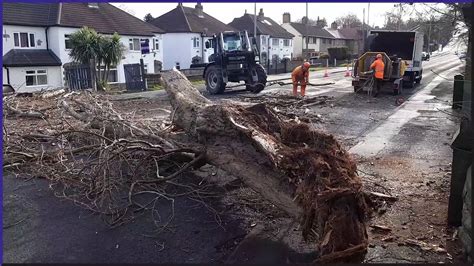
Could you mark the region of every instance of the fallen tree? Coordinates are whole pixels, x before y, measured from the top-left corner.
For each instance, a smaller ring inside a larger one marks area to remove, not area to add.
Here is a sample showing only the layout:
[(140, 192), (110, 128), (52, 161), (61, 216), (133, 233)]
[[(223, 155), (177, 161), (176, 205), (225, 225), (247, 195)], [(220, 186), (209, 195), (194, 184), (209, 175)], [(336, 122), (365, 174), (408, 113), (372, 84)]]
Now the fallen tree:
[[(301, 223), (304, 237), (319, 251), (321, 262), (347, 261), (360, 261), (366, 252), (367, 238), (365, 223), (366, 209), (360, 180), (356, 173), (356, 165), (333, 136), (312, 129), (310, 125), (276, 112), (263, 104), (214, 103), (203, 97), (181, 73), (173, 71), (163, 73), (163, 81), (172, 105), (171, 122), (186, 134), (181, 134), (168, 125), (160, 125), (148, 119), (137, 120), (133, 114), (124, 114), (116, 111), (104, 96), (86, 92), (59, 93), (45, 97), (17, 97), (13, 95), (4, 98), (4, 162), (3, 169), (28, 178), (38, 177), (50, 180), (57, 196), (71, 200), (84, 207), (102, 215), (110, 225), (117, 226), (148, 210), (153, 217), (154, 223), (161, 231), (173, 217), (173, 210), (169, 219), (154, 218), (158, 211), (155, 206), (157, 201), (167, 201), (173, 209), (176, 187), (190, 187), (185, 191), (178, 194), (196, 198), (202, 203), (201, 196), (210, 194), (201, 184), (194, 186), (179, 184), (178, 179), (187, 171), (198, 168), (207, 161), (235, 175), (269, 201)], [(42, 115), (22, 115), (27, 113), (37, 113)]]
[(162, 74), (164, 87), (168, 94), (174, 111), (174, 123), (186, 132), (190, 143), (197, 142), (205, 146), (208, 162), (236, 175), (245, 183), (292, 217), (299, 219), (302, 225), (305, 239), (315, 241), (320, 257), (319, 262), (354, 261), (360, 260), (365, 255), (368, 243), (365, 220), (366, 216), (366, 207), (363, 195), (361, 181), (356, 172), (356, 166), (354, 162), (333, 136), (313, 129), (307, 124), (292, 120), (284, 120), (263, 104), (258, 104), (246, 106), (230, 102), (222, 104), (214, 104), (199, 93), (182, 73), (175, 71), (170, 71)]

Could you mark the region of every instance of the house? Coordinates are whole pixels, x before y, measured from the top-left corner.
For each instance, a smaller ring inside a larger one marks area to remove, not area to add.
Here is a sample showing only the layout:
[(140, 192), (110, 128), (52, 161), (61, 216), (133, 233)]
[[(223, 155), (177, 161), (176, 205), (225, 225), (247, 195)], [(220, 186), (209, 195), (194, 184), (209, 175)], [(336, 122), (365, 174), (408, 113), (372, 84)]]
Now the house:
[[(9, 84), (19, 92), (27, 92), (64, 86), (64, 64), (73, 62), (69, 55), (70, 48), (69, 36), (84, 26), (92, 28), (103, 35), (111, 35), (116, 32), (121, 35), (121, 41), (126, 51), (119, 65), (115, 66), (109, 75), (109, 84), (125, 83), (125, 77), (123, 65), (138, 63), (143, 57), (146, 71), (153, 72), (163, 63), (162, 30), (135, 17), (108, 3), (75, 3), (71, 2), (53, 3), (25, 3), (5, 2), (3, 8), (3, 82)], [(140, 42), (149, 40), (151, 54), (141, 55)]]
[(283, 22), (281, 26), (289, 32), (295, 36), (293, 40), (294, 44), (293, 47), (293, 51), (294, 57), (299, 58), (303, 57), (306, 58), (317, 55), (322, 52), (327, 54), (327, 48), (335, 46), (335, 40), (334, 36), (330, 34), (327, 30), (318, 26), (307, 25), (308, 20), (305, 16), (302, 20), (302, 23), (291, 22), (291, 18), (290, 13), (283, 13)]
[(163, 48), (164, 52), (164, 69), (171, 69), (174, 67), (184, 69), (190, 68), (191, 63), (205, 63), (209, 62), (209, 56), (215, 52), (212, 48), (208, 49), (205, 48), (205, 42), (210, 41), (214, 34), (225, 31), (232, 31), (236, 30), (209, 15), (203, 11), (203, 7), (201, 3), (197, 3), (194, 8), (186, 7), (179, 3), (176, 8), (151, 21), (150, 23), (165, 31), (163, 39), (164, 44)]
[[(259, 49), (261, 62), (267, 62), (267, 60), (288, 58), (289, 59), (293, 58), (293, 39), (294, 35), (290, 33), (269, 17), (265, 17), (262, 8), (256, 18), (256, 27), (257, 45)], [(249, 36), (253, 38), (254, 34), (254, 28), (255, 15), (246, 13), (242, 17), (236, 18), (230, 23), (228, 25), (233, 27), (241, 31), (245, 30), (248, 32)]]
[(347, 47), (351, 55), (358, 55), (362, 53), (363, 47), (363, 35), (362, 30), (358, 28), (350, 27), (347, 25), (343, 25), (342, 28), (338, 28), (337, 22), (332, 22), (331, 27), (326, 29), (335, 39), (335, 47)]

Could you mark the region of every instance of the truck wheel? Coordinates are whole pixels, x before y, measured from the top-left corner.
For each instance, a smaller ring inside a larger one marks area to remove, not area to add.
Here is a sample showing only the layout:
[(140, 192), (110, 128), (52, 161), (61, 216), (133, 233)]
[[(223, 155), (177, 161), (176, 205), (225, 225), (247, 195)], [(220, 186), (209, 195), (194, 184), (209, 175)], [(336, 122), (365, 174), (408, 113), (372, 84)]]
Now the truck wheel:
[(247, 90), (251, 91), (253, 93), (258, 93), (262, 91), (265, 87), (267, 82), (267, 75), (265, 70), (261, 65), (257, 64), (255, 67), (256, 69), (258, 80), (257, 84), (253, 84), (252, 86), (248, 85), (246, 86)]
[(210, 67), (206, 70), (205, 79), (206, 87), (207, 91), (211, 94), (220, 94), (224, 92), (226, 85), (227, 84), (223, 82), (223, 79), (221, 69), (215, 66), (208, 66)]
[(419, 77), (419, 78), (415, 80), (416, 84), (420, 84), (421, 82), (422, 76)]
[(409, 73), (411, 74), (405, 75), (409, 77), (409, 80), (403, 82), (404, 86), (408, 88), (414, 88), (415, 81), (414, 77), (414, 73)]
[(394, 96), (402, 94), (402, 92), (404, 84), (403, 80), (400, 80), (400, 81), (399, 85), (395, 88), (393, 90), (393, 94)]

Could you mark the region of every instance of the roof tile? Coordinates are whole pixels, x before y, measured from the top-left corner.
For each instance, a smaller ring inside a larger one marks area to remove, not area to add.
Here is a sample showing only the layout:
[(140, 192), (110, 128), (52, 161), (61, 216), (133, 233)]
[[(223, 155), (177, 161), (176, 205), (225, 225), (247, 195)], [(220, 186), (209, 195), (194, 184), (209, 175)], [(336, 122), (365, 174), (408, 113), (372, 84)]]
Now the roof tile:
[(300, 23), (290, 23), (291, 26), (300, 33), (304, 35), (307, 35), (313, 37), (318, 37), (325, 38), (334, 39), (334, 35), (333, 37), (329, 32), (322, 28), (315, 26), (308, 25)]
[[(80, 28), (86, 26), (95, 29), (98, 33), (112, 34), (116, 32), (122, 35), (152, 36), (156, 33), (162, 33), (162, 30), (133, 16), (122, 10), (108, 3), (98, 3), (99, 8), (90, 8), (87, 3), (72, 3), (64, 2), (62, 3), (4, 3), (3, 10), (3, 24), (42, 26), (59, 26)], [(58, 14), (60, 13), (60, 17), (58, 25)]]
[(218, 20), (204, 12), (202, 17), (197, 16), (196, 9), (179, 5), (176, 8), (153, 20), (150, 23), (162, 29), (166, 32), (173, 33), (183, 32), (202, 33), (206, 36), (211, 36), (220, 32), (227, 31), (234, 31), (235, 29)]
[(6, 53), (3, 57), (3, 65), (7, 67), (12, 67), (35, 66), (61, 66), (61, 62), (59, 58), (50, 50), (38, 49), (13, 49)]
[[(261, 20), (257, 19), (257, 34), (268, 35), (274, 38), (292, 38), (295, 36), (290, 33), (269, 17), (264, 17)], [(250, 36), (254, 34), (254, 15), (250, 14), (244, 14), (243, 16), (234, 19), (229, 25), (239, 30), (247, 30)]]

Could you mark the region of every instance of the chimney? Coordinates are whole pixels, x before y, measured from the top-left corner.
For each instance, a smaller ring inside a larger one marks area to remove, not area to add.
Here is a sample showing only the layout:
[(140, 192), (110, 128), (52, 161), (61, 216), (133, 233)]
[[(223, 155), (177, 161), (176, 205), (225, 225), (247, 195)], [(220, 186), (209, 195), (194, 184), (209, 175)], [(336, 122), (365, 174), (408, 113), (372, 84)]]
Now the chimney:
[(331, 22), (331, 29), (336, 30), (337, 30), (338, 26), (335, 20), (332, 24)]
[(304, 16), (301, 21), (302, 21), (302, 24), (308, 24), (308, 18), (305, 16)]
[(178, 7), (182, 7), (183, 6), (182, 2), (178, 2)]
[(289, 23), (291, 22), (291, 18), (290, 13), (286, 12), (284, 13), (283, 14), (283, 23)]
[(203, 7), (201, 3), (199, 2), (198, 1), (195, 7), (195, 11), (197, 16), (201, 18), (203, 18), (204, 17), (203, 12)]
[(260, 8), (260, 10), (258, 16), (258, 20), (262, 21), (264, 18), (263, 8)]

